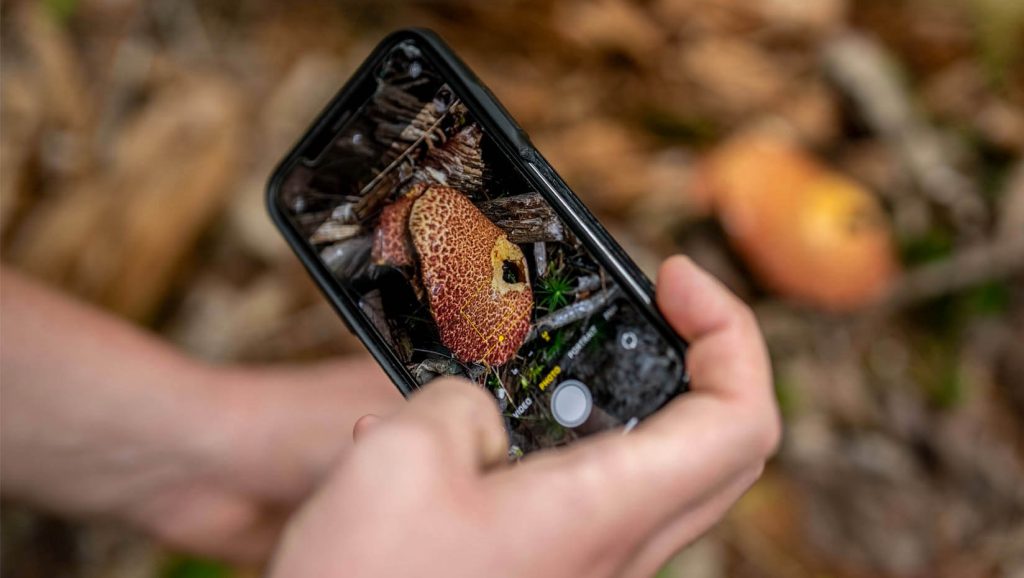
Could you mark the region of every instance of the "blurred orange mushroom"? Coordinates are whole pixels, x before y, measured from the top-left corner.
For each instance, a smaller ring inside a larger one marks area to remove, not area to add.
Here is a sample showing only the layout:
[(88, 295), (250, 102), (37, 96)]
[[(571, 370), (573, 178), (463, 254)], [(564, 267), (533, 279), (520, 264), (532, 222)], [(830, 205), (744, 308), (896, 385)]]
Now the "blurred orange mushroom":
[(730, 242), (760, 282), (769, 290), (819, 308), (840, 312), (855, 310), (877, 299), (888, 287), (899, 270), (889, 219), (875, 196), (853, 180), (826, 167), (795, 145), (783, 139), (766, 135), (743, 135), (735, 138), (716, 149), (701, 162), (696, 174), (695, 190), (710, 200)]

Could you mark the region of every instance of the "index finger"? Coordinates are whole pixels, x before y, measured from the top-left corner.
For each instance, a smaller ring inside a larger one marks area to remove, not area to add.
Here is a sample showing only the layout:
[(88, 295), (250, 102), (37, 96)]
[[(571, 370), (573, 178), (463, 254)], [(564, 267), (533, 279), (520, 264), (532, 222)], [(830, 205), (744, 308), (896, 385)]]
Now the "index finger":
[(432, 381), (414, 394), (407, 405), (395, 415), (370, 428), (363, 423), (358, 434), (360, 442), (379, 436), (396, 437), (403, 445), (416, 448), (420, 454), (433, 456), (440, 451), (440, 458), (448, 461), (459, 470), (482, 471), (507, 462), (508, 437), (494, 399), (478, 385), (462, 379), (445, 378)]

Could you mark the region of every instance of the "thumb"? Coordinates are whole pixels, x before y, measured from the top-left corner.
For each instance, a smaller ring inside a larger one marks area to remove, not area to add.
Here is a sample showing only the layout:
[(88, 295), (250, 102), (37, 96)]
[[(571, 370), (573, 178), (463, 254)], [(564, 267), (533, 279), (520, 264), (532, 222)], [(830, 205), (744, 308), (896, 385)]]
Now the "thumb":
[[(658, 277), (657, 304), (673, 328), (689, 341), (686, 357), (693, 390), (674, 399), (627, 436), (605, 434), (582, 440), (562, 451), (540, 456), (513, 471), (520, 474), (546, 471), (572, 482), (574, 493), (589, 494), (601, 507), (591, 514), (591, 528), (630, 528), (634, 536), (646, 536), (695, 504), (711, 496), (752, 463), (760, 463), (773, 451), (780, 432), (772, 389), (770, 365), (761, 335), (751, 310), (713, 278), (684, 257), (673, 257), (665, 262)], [(606, 496), (615, 496), (614, 500), (601, 499)]]
[(764, 342), (752, 311), (717, 280), (684, 256), (675, 256), (665, 261), (659, 272), (656, 298), (658, 306), (671, 326), (688, 342), (687, 363), (693, 390), (718, 397), (743, 396), (763, 399), (772, 397), (770, 363)]

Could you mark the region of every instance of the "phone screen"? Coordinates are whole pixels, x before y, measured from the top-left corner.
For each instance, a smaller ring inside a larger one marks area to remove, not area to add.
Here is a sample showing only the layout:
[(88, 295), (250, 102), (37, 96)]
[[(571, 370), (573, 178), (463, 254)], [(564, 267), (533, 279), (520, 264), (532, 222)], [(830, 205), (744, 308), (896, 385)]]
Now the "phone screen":
[(326, 149), (315, 158), (297, 164), (285, 177), (277, 198), (284, 214), (347, 293), (357, 299), (360, 312), (420, 385), (445, 374), (469, 378), (494, 393), (506, 422), (513, 457), (538, 448), (562, 444), (594, 432), (616, 427), (629, 429), (684, 389), (681, 351), (663, 336), (528, 180), (494, 142), (412, 40), (396, 44), (374, 70), (365, 103), (344, 118)]

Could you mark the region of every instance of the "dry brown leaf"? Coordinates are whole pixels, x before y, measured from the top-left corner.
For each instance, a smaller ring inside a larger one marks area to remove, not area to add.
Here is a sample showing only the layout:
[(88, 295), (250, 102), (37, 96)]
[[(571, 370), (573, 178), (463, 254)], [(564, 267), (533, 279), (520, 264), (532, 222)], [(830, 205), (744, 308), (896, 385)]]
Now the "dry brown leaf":
[[(480, 78), (485, 78), (489, 87), (503, 104), (512, 114), (519, 124), (529, 131), (533, 127), (559, 120), (559, 112), (565, 109), (566, 100), (588, 96), (555, 88), (554, 90), (567, 98), (552, 99), (553, 89), (550, 83), (553, 71), (543, 71), (529, 62), (517, 61), (497, 63), (485, 60), (481, 65)], [(560, 78), (559, 84), (566, 84), (567, 78)]]
[(659, 21), (671, 28), (713, 35), (726, 34), (756, 30), (760, 33), (779, 32), (807, 41), (840, 28), (846, 19), (847, 0), (762, 0), (755, 2), (744, 0), (657, 0), (652, 7)]
[(4, 68), (4, 81), (0, 87), (0, 124), (4, 128), (0, 133), (0, 235), (4, 234), (30, 195), (27, 189), (29, 176), (44, 112), (42, 104), (35, 96), (37, 89), (33, 83), (33, 75), (22, 68), (9, 65)]
[(643, 61), (664, 43), (665, 38), (663, 30), (653, 21), (648, 13), (635, 4), (624, 0), (597, 0), (588, 1), (561, 2), (556, 5), (555, 22), (557, 27), (565, 37), (581, 46), (594, 50), (617, 52), (630, 55), (639, 62)]
[(72, 43), (65, 28), (61, 28), (47, 11), (43, 3), (28, 3), (15, 13), (19, 41), (23, 44), (33, 64), (47, 112), (62, 125), (69, 128), (80, 129), (88, 125), (92, 112), (92, 104), (83, 72), (84, 68), (79, 59), (79, 52)]
[(752, 27), (759, 25), (756, 4), (747, 0), (655, 0), (652, 9), (654, 16), (660, 24), (673, 31), (704, 35), (716, 35), (750, 31)]
[(848, 7), (847, 0), (763, 0), (752, 4), (759, 12), (765, 26), (803, 35), (820, 36), (840, 29), (844, 24)]
[(841, 120), (837, 99), (831, 90), (822, 81), (802, 82), (790, 87), (780, 100), (776, 112), (781, 117), (790, 125), (802, 141), (820, 147), (836, 140), (840, 135)]
[(699, 86), (710, 107), (729, 114), (748, 114), (752, 111), (766, 107), (779, 98), (788, 85), (790, 75), (782, 65), (759, 47), (745, 39), (724, 37), (711, 37), (695, 43), (682, 46), (678, 54), (679, 65), (694, 85)]
[(184, 78), (163, 88), (123, 129), (114, 148), (112, 167), (78, 183), (40, 208), (22, 228), (14, 242), (12, 257), (20, 266), (50, 280), (65, 283), (83, 295), (129, 317), (145, 319), (151, 316), (167, 294), (173, 275), (222, 205), (238, 157), (241, 113), (238, 95), (224, 83), (207, 76)]
[(535, 135), (538, 147), (549, 159), (554, 167), (565, 176), (585, 201), (606, 212), (620, 212), (625, 210), (639, 197), (648, 192), (648, 185), (645, 177), (647, 145), (642, 135), (617, 122), (605, 119), (595, 118), (556, 132), (548, 132)]

